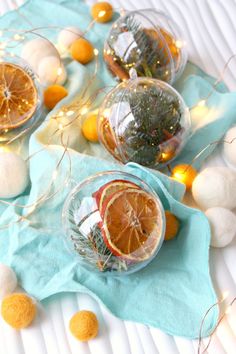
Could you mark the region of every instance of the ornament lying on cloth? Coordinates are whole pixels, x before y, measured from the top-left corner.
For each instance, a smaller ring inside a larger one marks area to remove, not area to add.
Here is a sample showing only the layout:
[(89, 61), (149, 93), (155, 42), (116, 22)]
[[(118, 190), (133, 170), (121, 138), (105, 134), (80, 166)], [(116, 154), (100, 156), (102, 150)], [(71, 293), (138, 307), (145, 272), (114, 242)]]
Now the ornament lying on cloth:
[(29, 183), (29, 177), (27, 165), (25, 161), (18, 155), (12, 152), (0, 152), (0, 198), (12, 198), (17, 196), (23, 193)]
[(210, 223), (211, 227), (211, 246), (216, 247), (224, 247), (226, 246), (232, 241), (236, 234), (236, 217), (233, 212), (227, 209), (220, 207), (209, 208), (205, 213)]
[(0, 91), (0, 134), (1, 140), (5, 140), (8, 132), (11, 130), (21, 127), (29, 121), (31, 121), (40, 114), (41, 104), (41, 94), (39, 85), (37, 79), (32, 71), (28, 66), (26, 62), (17, 57), (7, 58), (9, 57), (4, 57), (0, 64), (0, 80), (1, 84)]
[(131, 161), (153, 168), (157, 168), (161, 165), (171, 161), (177, 156), (183, 147), (190, 133), (190, 121), (189, 112), (182, 98), (177, 91), (167, 84), (158, 80), (146, 78), (136, 78), (121, 83), (108, 93), (99, 111), (98, 124), (98, 128), (99, 140), (104, 146), (115, 158), (124, 163)]
[(0, 263), (0, 299), (14, 291), (17, 285), (17, 279), (15, 273), (11, 268), (6, 265), (2, 263)]
[(232, 209), (236, 207), (236, 174), (232, 172), (229, 168), (225, 167), (209, 167), (200, 172), (197, 176), (193, 182), (192, 191), (193, 197), (198, 206), (205, 210), (209, 208), (218, 207), (223, 207), (228, 209)]
[(105, 172), (89, 178), (74, 189), (68, 197), (65, 203), (63, 211), (63, 219), (67, 242), (70, 248), (77, 257), (79, 262), (92, 271), (108, 272), (110, 274), (119, 275), (136, 271), (143, 267), (152, 260), (159, 250), (163, 241), (165, 229), (165, 217), (162, 205), (158, 197), (152, 190), (152, 189), (138, 178), (130, 174), (118, 172)]
[(122, 80), (129, 78), (129, 70), (133, 67), (137, 72), (139, 76), (143, 76), (157, 78), (172, 83), (180, 76), (183, 71), (187, 61), (187, 53), (185, 49), (185, 43), (181, 32), (177, 24), (171, 19), (164, 14), (153, 9), (143, 10), (129, 12), (114, 22), (104, 47), (104, 59), (108, 67), (112, 74)]

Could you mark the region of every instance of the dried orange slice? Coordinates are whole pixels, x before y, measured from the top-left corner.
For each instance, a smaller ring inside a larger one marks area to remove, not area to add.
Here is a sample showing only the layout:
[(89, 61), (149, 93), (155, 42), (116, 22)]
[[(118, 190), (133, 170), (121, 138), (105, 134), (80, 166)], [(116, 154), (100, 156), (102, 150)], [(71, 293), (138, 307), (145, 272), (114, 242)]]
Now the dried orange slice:
[(95, 192), (93, 196), (96, 200), (99, 209), (100, 211), (103, 205), (103, 204), (109, 196), (120, 190), (126, 189), (129, 188), (137, 188), (139, 189), (140, 187), (134, 183), (130, 181), (119, 179), (121, 180), (114, 180), (105, 184), (96, 192)]
[(103, 117), (101, 119), (100, 117), (98, 124), (98, 128), (99, 136), (100, 140), (105, 147), (117, 160), (121, 161), (121, 157), (118, 152), (117, 149), (117, 144), (115, 139), (114, 134), (111, 127), (109, 122), (107, 118)]
[(129, 260), (140, 261), (147, 259), (154, 253), (161, 239), (163, 224), (161, 209), (154, 197), (148, 193), (140, 189), (129, 188), (115, 193), (108, 197), (103, 204), (101, 214), (103, 219), (102, 232), (104, 241), (113, 254)]
[(16, 128), (22, 125), (32, 117), (36, 109), (37, 105), (38, 97), (37, 93), (36, 88), (32, 79), (28, 73), (19, 66), (11, 63), (6, 62), (2, 62), (0, 65), (0, 130), (6, 130)]

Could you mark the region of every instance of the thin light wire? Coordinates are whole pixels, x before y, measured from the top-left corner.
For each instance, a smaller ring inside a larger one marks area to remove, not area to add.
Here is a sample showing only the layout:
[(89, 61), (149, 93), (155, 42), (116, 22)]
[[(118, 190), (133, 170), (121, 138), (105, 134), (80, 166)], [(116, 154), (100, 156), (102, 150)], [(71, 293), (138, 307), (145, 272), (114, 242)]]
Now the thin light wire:
[(231, 308), (236, 301), (236, 297), (234, 297), (232, 301), (231, 301), (223, 315), (219, 317), (219, 319), (214, 329), (211, 333), (207, 344), (201, 353), (202, 337), (202, 330), (206, 319), (208, 315), (214, 307), (220, 305), (224, 300), (224, 298), (220, 300), (214, 304), (207, 310), (202, 319), (199, 332), (198, 345), (198, 349), (197, 353), (199, 354), (203, 354), (206, 353), (206, 352), (209, 347), (212, 340), (213, 336), (221, 323), (225, 317), (227, 313), (227, 310)]

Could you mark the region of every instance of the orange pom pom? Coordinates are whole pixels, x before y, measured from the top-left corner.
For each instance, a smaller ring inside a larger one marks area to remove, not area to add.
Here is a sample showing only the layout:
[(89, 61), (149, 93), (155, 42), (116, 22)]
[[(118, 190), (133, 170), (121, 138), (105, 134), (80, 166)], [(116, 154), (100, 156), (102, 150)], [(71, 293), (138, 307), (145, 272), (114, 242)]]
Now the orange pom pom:
[(87, 341), (91, 339), (96, 337), (98, 333), (99, 325), (96, 315), (93, 312), (84, 310), (78, 312), (72, 317), (70, 321), (69, 326), (71, 332), (78, 340), (83, 341)]
[(165, 211), (166, 220), (166, 224), (165, 239), (167, 241), (172, 239), (177, 235), (179, 228), (179, 222), (175, 215), (174, 215), (169, 211)]
[(181, 165), (176, 165), (172, 171), (172, 173), (171, 177), (180, 182), (184, 184), (185, 184), (187, 190), (190, 190), (192, 186), (192, 184), (197, 175), (197, 171), (190, 165), (186, 164), (179, 164)]
[(82, 127), (82, 132), (85, 138), (89, 141), (94, 142), (98, 142), (98, 138), (97, 123), (97, 115), (95, 114), (90, 114), (84, 121)]
[(18, 330), (29, 326), (34, 319), (37, 311), (36, 306), (33, 301), (28, 295), (21, 293), (16, 293), (8, 296), (3, 299), (1, 309), (1, 313), (4, 320), (12, 327)]
[(90, 62), (94, 57), (94, 49), (91, 43), (85, 39), (84, 38), (80, 38), (75, 41), (72, 44), (70, 48), (70, 52), (73, 59), (76, 60), (82, 64), (86, 64)]
[(99, 2), (95, 4), (94, 4), (91, 9), (91, 14), (94, 20), (96, 20), (96, 22), (103, 23), (108, 22), (112, 19), (113, 15), (113, 9), (111, 5), (107, 2)]
[(63, 86), (59, 85), (50, 85), (44, 92), (44, 103), (47, 108), (51, 110), (52, 109), (55, 107), (58, 102), (68, 95), (68, 92)]

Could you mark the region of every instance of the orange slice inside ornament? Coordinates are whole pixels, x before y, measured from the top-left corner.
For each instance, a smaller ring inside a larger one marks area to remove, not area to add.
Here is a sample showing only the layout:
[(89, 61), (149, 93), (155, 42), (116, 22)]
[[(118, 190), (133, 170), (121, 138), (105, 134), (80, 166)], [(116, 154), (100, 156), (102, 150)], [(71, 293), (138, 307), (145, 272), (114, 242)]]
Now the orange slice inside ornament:
[(152, 195), (140, 189), (129, 188), (115, 193), (107, 198), (103, 205), (101, 213), (103, 220), (102, 230), (104, 241), (114, 255), (119, 256), (125, 259), (137, 262), (150, 258), (156, 250), (161, 238), (163, 228), (163, 224), (160, 206)]
[(108, 197), (118, 191), (130, 188), (135, 188), (139, 189), (140, 187), (134, 183), (132, 182), (120, 179), (119, 181), (118, 179), (107, 183), (101, 187), (98, 191), (93, 194), (95, 195), (93, 195), (96, 200), (99, 210), (101, 210), (104, 202), (106, 201)]
[(38, 95), (33, 81), (29, 74), (23, 69), (19, 66), (11, 63), (3, 62), (0, 65), (0, 130), (4, 130), (13, 129), (18, 127), (22, 125), (26, 122), (32, 117), (36, 110), (38, 99)]

